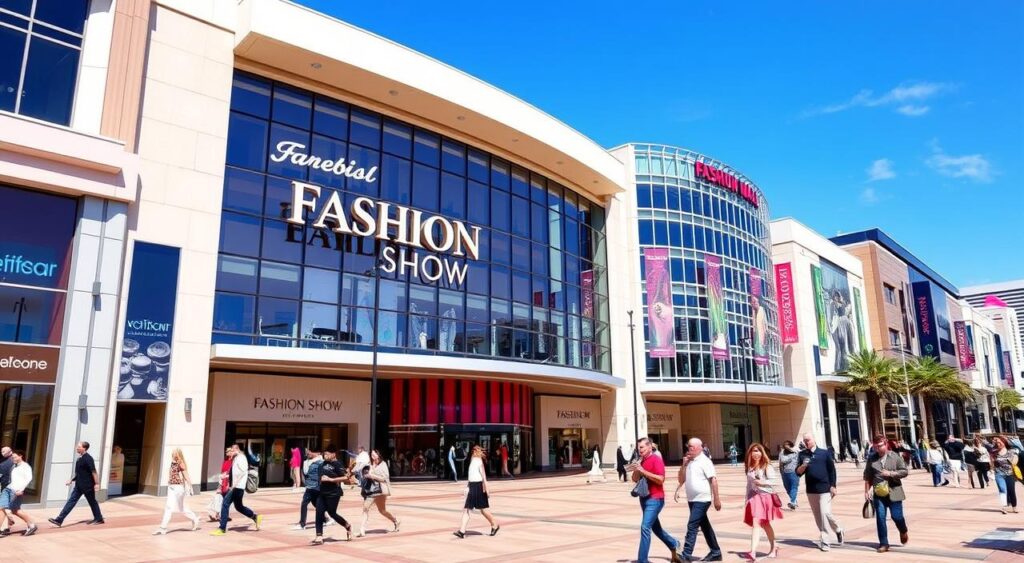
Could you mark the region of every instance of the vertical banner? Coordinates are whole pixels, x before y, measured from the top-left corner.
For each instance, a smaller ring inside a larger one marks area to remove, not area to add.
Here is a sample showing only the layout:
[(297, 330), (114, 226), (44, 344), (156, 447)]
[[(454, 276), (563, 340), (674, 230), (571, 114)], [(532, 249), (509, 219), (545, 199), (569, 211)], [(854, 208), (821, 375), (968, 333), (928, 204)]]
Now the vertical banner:
[(974, 369), (976, 365), (976, 361), (973, 354), (968, 337), (966, 325), (966, 321), (954, 321), (954, 333), (955, 337), (960, 369), (965, 370)]
[(853, 294), (856, 318), (858, 340), (859, 346), (858, 351), (863, 351), (867, 350), (864, 328), (864, 318), (862, 312), (862, 308), (861, 293), (859, 288), (853, 287)]
[(793, 286), (792, 267), (790, 263), (781, 263), (774, 266), (780, 330), (783, 345), (799, 342), (799, 336)]
[(826, 318), (826, 308), (822, 278), (821, 268), (817, 266), (811, 265), (813, 288), (813, 294), (815, 306), (818, 345), (821, 350), (828, 350), (828, 335), (829, 337), (828, 324)]
[(1010, 351), (1003, 350), (1002, 357), (1003, 368), (1006, 375), (1005, 380), (1006, 384), (1009, 388), (1014, 389), (1014, 381)]
[(763, 307), (762, 290), (762, 273), (756, 268), (751, 267), (749, 273), (751, 305), (752, 305), (753, 341), (754, 360), (757, 365), (768, 365), (767, 340), (768, 329), (766, 314)]
[(127, 307), (117, 398), (121, 401), (163, 401), (167, 399), (168, 379), (171, 361), (171, 347), (175, 310), (180, 253), (180, 249), (149, 243), (135, 242)]
[(671, 275), (669, 267), (669, 250), (665, 248), (645, 248), (644, 252), (648, 314), (649, 338), (649, 353), (651, 358), (674, 358), (676, 355), (674, 337), (673, 305), (671, 291)]
[(914, 296), (914, 311), (919, 335), (920, 347), (920, 353), (925, 356), (930, 356), (941, 360), (938, 335), (935, 324), (935, 314), (929, 281), (912, 283), (912, 292)]
[(729, 349), (728, 326), (725, 315), (721, 271), (721, 257), (706, 254), (705, 261), (705, 267), (706, 289), (712, 342), (711, 346), (713, 359), (720, 360), (730, 359)]

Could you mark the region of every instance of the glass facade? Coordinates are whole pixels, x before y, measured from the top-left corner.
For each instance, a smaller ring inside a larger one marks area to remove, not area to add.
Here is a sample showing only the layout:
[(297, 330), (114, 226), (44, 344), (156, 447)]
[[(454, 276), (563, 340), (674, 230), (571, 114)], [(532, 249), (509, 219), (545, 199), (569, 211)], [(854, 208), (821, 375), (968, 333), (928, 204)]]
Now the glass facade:
[[(359, 107), (241, 72), (236, 73), (232, 94), (213, 332), (214, 343), (367, 350), (376, 336), (382, 351), (490, 357), (610, 371), (604, 209), (553, 181), (463, 143)], [(422, 213), (480, 228), (478, 258), (403, 246), (372, 236), (360, 236), (314, 225), (314, 216), (300, 224), (292, 220), (293, 180), (319, 186), (321, 202), (336, 196), (346, 210), (361, 197)], [(432, 280), (427, 272), (430, 258), (465, 270), (465, 278)], [(388, 252), (405, 252), (422, 263), (419, 272), (381, 266)], [(338, 165), (311, 165), (305, 153)], [(304, 155), (280, 157), (287, 146)], [(337, 172), (348, 163), (347, 173)]]
[(89, 0), (5, 0), (0, 3), (0, 53), (5, 54), (0, 61), (0, 109), (62, 125), (70, 124), (82, 47), (84, 29), (89, 6)]
[[(668, 248), (674, 313), (676, 358), (647, 359), (647, 379), (654, 382), (743, 382), (778, 385), (782, 381), (781, 354), (770, 247), (768, 206), (757, 187), (726, 165), (685, 149), (656, 145), (634, 145), (640, 248)], [(705, 265), (707, 255), (721, 258), (721, 282), (727, 327), (729, 359), (713, 360)], [(753, 324), (750, 281), (751, 267), (761, 271), (761, 296), (768, 329), (766, 343), (767, 365), (755, 365), (750, 335)], [(711, 173), (697, 174), (698, 169), (727, 173), (717, 183), (711, 183)], [(649, 339), (646, 311), (647, 293), (644, 289), (645, 339)], [(647, 277), (641, 257), (642, 280)], [(722, 186), (731, 182), (733, 190)]]

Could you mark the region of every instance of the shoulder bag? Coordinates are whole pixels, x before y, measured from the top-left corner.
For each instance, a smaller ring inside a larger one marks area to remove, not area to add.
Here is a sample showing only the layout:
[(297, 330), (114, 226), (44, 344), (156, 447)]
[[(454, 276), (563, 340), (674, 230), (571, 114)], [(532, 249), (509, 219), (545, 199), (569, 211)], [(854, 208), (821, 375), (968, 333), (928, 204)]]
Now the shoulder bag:
[(649, 485), (646, 477), (641, 477), (637, 482), (631, 492), (631, 496), (643, 499), (649, 497), (650, 495)]

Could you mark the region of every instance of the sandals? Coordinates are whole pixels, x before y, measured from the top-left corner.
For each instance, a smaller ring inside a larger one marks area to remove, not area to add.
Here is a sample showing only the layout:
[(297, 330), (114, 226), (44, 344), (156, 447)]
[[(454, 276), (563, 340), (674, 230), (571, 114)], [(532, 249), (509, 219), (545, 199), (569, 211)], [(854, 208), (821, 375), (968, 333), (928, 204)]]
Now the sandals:
[(490, 532), (490, 536), (495, 536), (498, 532), (500, 529), (500, 524), (499, 526), (492, 528)]
[(772, 559), (778, 558), (779, 554), (779, 549), (777, 546), (775, 549), (771, 550), (767, 558)]
[(316, 536), (311, 542), (312, 545), (321, 545), (325, 542), (322, 536)]

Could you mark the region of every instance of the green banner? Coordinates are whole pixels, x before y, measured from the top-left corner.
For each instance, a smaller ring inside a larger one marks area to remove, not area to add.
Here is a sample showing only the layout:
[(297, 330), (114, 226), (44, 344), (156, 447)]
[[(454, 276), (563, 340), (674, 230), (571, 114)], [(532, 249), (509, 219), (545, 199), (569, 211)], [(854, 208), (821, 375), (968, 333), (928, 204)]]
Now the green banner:
[(857, 329), (859, 344), (859, 351), (863, 351), (867, 349), (864, 330), (864, 320), (863, 322), (861, 295), (859, 288), (854, 287), (853, 292)]
[(812, 265), (812, 275), (815, 307), (817, 322), (817, 331), (819, 344), (819, 348), (823, 350), (828, 350), (828, 338), (829, 334), (826, 313), (826, 306), (824, 298), (821, 269), (820, 267)]

